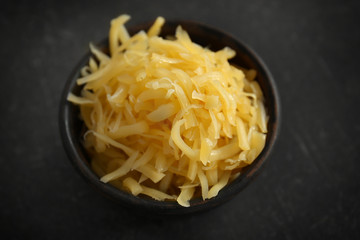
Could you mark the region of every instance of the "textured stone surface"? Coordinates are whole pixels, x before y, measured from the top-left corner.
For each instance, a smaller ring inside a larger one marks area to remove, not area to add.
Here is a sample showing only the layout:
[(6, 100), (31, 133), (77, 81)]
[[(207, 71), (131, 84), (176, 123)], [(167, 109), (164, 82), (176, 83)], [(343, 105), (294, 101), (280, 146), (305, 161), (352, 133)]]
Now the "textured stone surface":
[[(0, 121), (0, 230), (5, 239), (190, 239), (360, 239), (360, 116), (359, 112), (360, 96), (359, 65), (360, 45), (360, 6), (359, 1), (275, 1), (257, 0), (245, 2), (241, 1), (146, 1), (142, 0), (122, 1), (2, 1), (0, 11), (0, 64), (1, 68)], [(198, 21), (223, 30), (242, 40), (254, 49), (263, 59), (270, 69), (278, 86), (282, 105), (282, 122), (280, 136), (271, 156), (259, 177), (233, 200), (213, 210), (195, 215), (169, 218), (140, 217), (104, 198), (88, 186), (73, 169), (62, 147), (58, 127), (57, 117), (60, 94), (64, 84), (74, 67), (87, 50), (89, 41), (99, 42), (107, 33), (110, 20), (123, 12), (132, 15), (130, 25), (151, 20), (160, 14), (168, 19), (182, 19)]]

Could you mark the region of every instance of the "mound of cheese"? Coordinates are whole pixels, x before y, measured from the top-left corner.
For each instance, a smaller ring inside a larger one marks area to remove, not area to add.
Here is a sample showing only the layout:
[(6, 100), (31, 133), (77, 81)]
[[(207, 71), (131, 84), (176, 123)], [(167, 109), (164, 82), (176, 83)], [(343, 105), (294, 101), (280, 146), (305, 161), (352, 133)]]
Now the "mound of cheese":
[(80, 106), (81, 116), (88, 130), (84, 136), (84, 145), (92, 158), (91, 165), (103, 182), (112, 184), (135, 195), (143, 194), (158, 200), (173, 199), (183, 206), (189, 206), (189, 200), (197, 196), (207, 199), (215, 197), (222, 188), (241, 173), (242, 168), (252, 163), (264, 147), (267, 129), (267, 119), (262, 91), (258, 83), (254, 80), (256, 72), (235, 67), (229, 64), (228, 60), (235, 56), (235, 52), (227, 47), (215, 52), (195, 44), (181, 26), (177, 27), (175, 36), (167, 39), (158, 36), (165, 19), (158, 17), (150, 29), (130, 36), (124, 25), (129, 19), (129, 15), (122, 15), (112, 21), (109, 36), (109, 56), (90, 44), (92, 55), (88, 65), (81, 70), (81, 76), (76, 82), (83, 87), (80, 96), (68, 95), (69, 101)]

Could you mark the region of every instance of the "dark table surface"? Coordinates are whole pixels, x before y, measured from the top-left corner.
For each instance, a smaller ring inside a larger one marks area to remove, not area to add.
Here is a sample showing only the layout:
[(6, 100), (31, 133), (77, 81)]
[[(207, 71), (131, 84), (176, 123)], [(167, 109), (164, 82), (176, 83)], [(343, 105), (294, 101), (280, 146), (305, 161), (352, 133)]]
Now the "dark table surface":
[[(2, 1), (0, 8), (0, 64), (1, 68), (0, 103), (0, 234), (9, 239), (233, 239), (360, 239), (360, 93), (360, 29), (360, 1), (269, 1), (265, 0), (245, 1), (146, 1), (142, 0), (120, 1), (90, 1)], [(250, 45), (263, 59), (271, 70), (279, 90), (282, 106), (281, 132), (271, 156), (259, 177), (234, 199), (218, 208), (194, 215), (171, 218), (156, 218), (152, 216), (138, 216), (100, 195), (84, 182), (71, 165), (62, 146), (59, 134), (57, 117), (60, 94), (65, 82), (73, 68), (87, 50), (89, 41), (99, 42), (108, 32), (109, 21), (123, 12), (132, 15), (131, 24), (152, 20), (161, 15), (168, 19), (182, 19), (198, 21), (224, 30)]]

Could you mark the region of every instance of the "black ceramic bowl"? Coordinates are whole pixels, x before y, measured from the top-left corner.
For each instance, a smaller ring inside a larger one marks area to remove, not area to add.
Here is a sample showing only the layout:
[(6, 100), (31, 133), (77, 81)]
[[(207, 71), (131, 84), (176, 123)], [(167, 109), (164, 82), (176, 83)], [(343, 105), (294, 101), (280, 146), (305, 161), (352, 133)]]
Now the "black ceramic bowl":
[[(80, 94), (81, 86), (76, 85), (76, 80), (79, 76), (79, 71), (82, 66), (86, 65), (91, 55), (89, 51), (83, 58), (75, 69), (66, 83), (61, 97), (59, 121), (61, 135), (65, 149), (73, 165), (90, 185), (108, 197), (128, 207), (133, 207), (134, 210), (138, 211), (172, 215), (190, 213), (212, 208), (229, 200), (237, 194), (256, 176), (268, 157), (277, 136), (279, 125), (279, 101), (275, 83), (269, 71), (257, 54), (244, 44), (230, 36), (222, 32), (201, 24), (185, 21), (169, 21), (163, 26), (161, 36), (174, 35), (176, 27), (180, 25), (188, 32), (192, 40), (200, 45), (208, 47), (212, 50), (216, 51), (228, 46), (236, 51), (236, 57), (231, 60), (233, 64), (247, 68), (251, 68), (257, 70), (257, 79), (263, 91), (266, 106), (269, 117), (268, 126), (268, 133), (265, 146), (262, 152), (254, 162), (244, 170), (240, 176), (221, 190), (217, 196), (208, 200), (196, 199), (191, 200), (191, 206), (187, 208), (180, 206), (176, 201), (159, 201), (132, 195), (129, 193), (118, 189), (109, 184), (105, 184), (100, 181), (98, 176), (92, 170), (86, 152), (81, 143), (82, 134), (84, 126), (82, 121), (79, 118), (79, 108), (68, 102), (66, 99), (69, 92), (76, 94)], [(131, 35), (136, 33), (140, 30), (147, 29), (151, 26), (151, 23), (127, 28)], [(99, 45), (106, 51), (107, 47), (107, 39)]]

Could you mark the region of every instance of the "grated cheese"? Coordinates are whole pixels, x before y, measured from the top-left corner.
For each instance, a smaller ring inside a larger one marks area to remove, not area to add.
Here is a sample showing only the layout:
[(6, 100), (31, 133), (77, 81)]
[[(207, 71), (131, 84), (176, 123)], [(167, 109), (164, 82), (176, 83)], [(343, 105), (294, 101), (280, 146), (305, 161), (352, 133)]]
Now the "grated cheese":
[(184, 207), (189, 207), (191, 198), (201, 196), (204, 200), (217, 196), (218, 192), (241, 173), (242, 168), (252, 163), (261, 152), (265, 144), (268, 119), (260, 86), (256, 81), (256, 70), (242, 70), (229, 64), (229, 59), (235, 56), (236, 52), (224, 45), (224, 49), (214, 52), (193, 42), (187, 32), (178, 26), (173, 39), (165, 39), (159, 36), (165, 20), (159, 16), (147, 32), (142, 31), (130, 37), (124, 25), (131, 17), (127, 15), (122, 15), (112, 21), (109, 34), (109, 57), (90, 43), (90, 49), (93, 55), (86, 66), (81, 70), (81, 76), (76, 82), (84, 87), (80, 96), (68, 94), (68, 101), (79, 105), (82, 118), (88, 130), (84, 136), (85, 146), (92, 157), (91, 166), (102, 181), (128, 191), (134, 195), (146, 195), (157, 200), (175, 200)]

